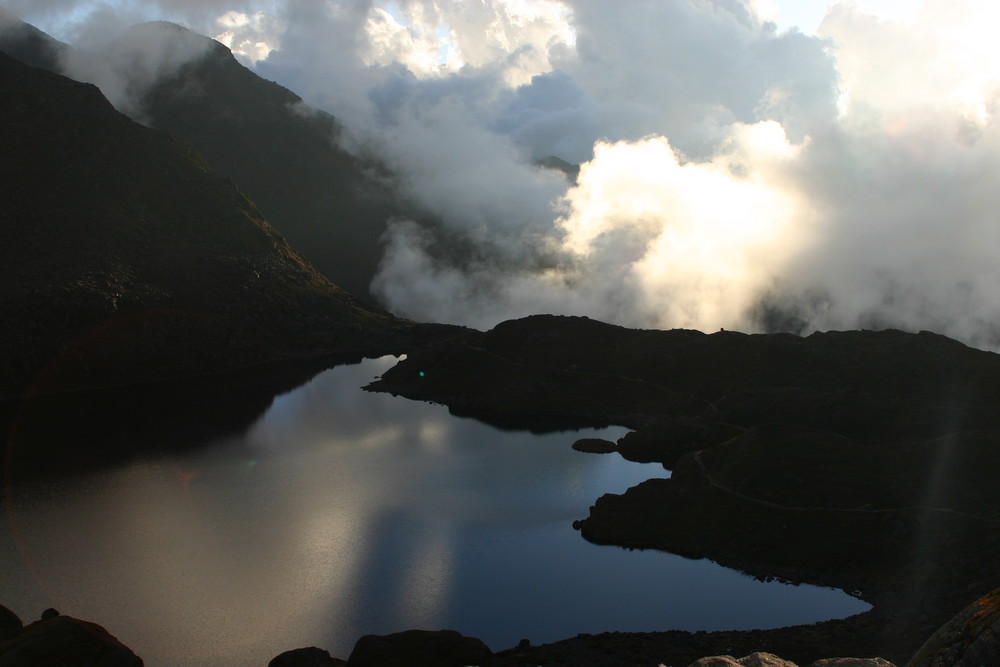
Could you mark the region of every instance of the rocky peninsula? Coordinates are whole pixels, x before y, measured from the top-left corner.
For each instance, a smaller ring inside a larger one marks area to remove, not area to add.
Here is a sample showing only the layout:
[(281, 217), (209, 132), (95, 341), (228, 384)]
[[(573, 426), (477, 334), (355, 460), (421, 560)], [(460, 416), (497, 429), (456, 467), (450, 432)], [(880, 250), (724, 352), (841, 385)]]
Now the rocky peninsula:
[[(833, 655), (877, 655), (903, 665), (929, 635), (959, 610), (1000, 583), (993, 564), (1000, 553), (1000, 492), (992, 476), (1000, 463), (1000, 413), (994, 399), (1000, 392), (1000, 357), (929, 332), (859, 331), (818, 333), (808, 336), (632, 330), (583, 318), (536, 316), (503, 323), (487, 333), (470, 332), (447, 343), (412, 355), (367, 388), (448, 405), (453, 412), (497, 423), (543, 428), (575, 424), (619, 424), (635, 429), (617, 444), (622, 457), (660, 463), (674, 472), (670, 479), (651, 479), (619, 495), (603, 495), (577, 523), (584, 538), (597, 543), (663, 550), (694, 558), (708, 558), (756, 577), (838, 587), (874, 605), (872, 611), (850, 618), (805, 627), (734, 634), (725, 646), (740, 646), (740, 655), (766, 649), (802, 664)], [(566, 640), (615, 654), (647, 655), (642, 646), (670, 644), (665, 636), (614, 634)]]

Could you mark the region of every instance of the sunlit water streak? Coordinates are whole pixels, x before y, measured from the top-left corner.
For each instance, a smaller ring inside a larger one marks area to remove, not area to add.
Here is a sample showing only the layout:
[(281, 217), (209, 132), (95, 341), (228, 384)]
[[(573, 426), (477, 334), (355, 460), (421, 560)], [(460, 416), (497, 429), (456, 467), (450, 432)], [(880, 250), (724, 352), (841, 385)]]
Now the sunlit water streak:
[(191, 454), (165, 456), (56, 482), (36, 482), (9, 490), (8, 527), (0, 544), (2, 600), (28, 621), (50, 605), (67, 614), (100, 622), (144, 658), (148, 666), (264, 664), (283, 650), (316, 644), (345, 659), (359, 635), (412, 628), (451, 628), (482, 638), (496, 651), (526, 638), (545, 643), (583, 632), (765, 628), (845, 616), (867, 607), (837, 590), (759, 582), (706, 561), (693, 561), (666, 554), (595, 546), (583, 541), (571, 526), (603, 492), (619, 493), (650, 476), (665, 476), (661, 467), (626, 462), (616, 455), (581, 454), (568, 447), (576, 437), (599, 435), (615, 440), (623, 429), (542, 435), (499, 431), (476, 421), (451, 417), (445, 408), (357, 390), (391, 363), (391, 359), (334, 369), (282, 398), (244, 435), (217, 440)]

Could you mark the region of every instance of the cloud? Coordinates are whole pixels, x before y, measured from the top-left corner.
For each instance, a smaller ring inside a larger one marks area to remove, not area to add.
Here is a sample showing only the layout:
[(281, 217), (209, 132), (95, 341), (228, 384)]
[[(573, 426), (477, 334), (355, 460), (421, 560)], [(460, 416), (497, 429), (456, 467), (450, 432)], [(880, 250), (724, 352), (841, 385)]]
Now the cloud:
[[(578, 313), (636, 326), (810, 330), (855, 327), (933, 328), (986, 348), (999, 346), (998, 322), (996, 196), (990, 182), (996, 170), (998, 77), (988, 64), (989, 39), (971, 27), (990, 7), (929, 4), (909, 23), (890, 22), (843, 3), (831, 10), (818, 39), (793, 32), (778, 34), (766, 25), (708, 3), (672, 3), (628, 16), (632, 3), (612, 22), (600, 3), (574, 3), (578, 53), (507, 97), (491, 128), (522, 144), (591, 152), (576, 187), (558, 200), (544, 246), (552, 261), (539, 268), (449, 263), (428, 253), (426, 239), (395, 231), (379, 284), (388, 303), (413, 315), (487, 325), (501, 318), (539, 311)], [(408, 246), (407, 262), (425, 278), (416, 288), (394, 293), (389, 283), (416, 285), (398, 250)]]
[(997, 64), (983, 56), (987, 37), (977, 25), (997, 10), (984, 3), (949, 4), (925, 3), (922, 12), (906, 24), (884, 21), (846, 4), (833, 8), (820, 30), (833, 41), (844, 95), (843, 113), (828, 133), (815, 136), (795, 174), (795, 185), (820, 213), (810, 246), (798, 254), (765, 304), (797, 318), (805, 330), (850, 327), (928, 329), (943, 332), (980, 346), (994, 348), (1000, 345), (1000, 301), (994, 289), (998, 278), (996, 213), (1000, 200), (990, 182), (997, 166), (1000, 131), (993, 118), (998, 102)]
[(280, 36), (284, 31), (284, 27), (280, 20), (272, 14), (259, 11), (250, 14), (235, 10), (227, 10), (216, 18), (215, 22), (221, 32), (210, 35), (233, 51), (235, 56), (251, 66), (256, 63), (267, 58), (271, 52), (280, 46)]
[[(404, 155), (415, 132), (407, 113), (426, 115), (450, 98), (450, 120), (431, 127), (422, 122), (426, 143), (415, 154), (434, 155), (433, 145), (444, 152), (425, 162), (400, 165), (400, 171), (435, 183), (411, 181), (413, 193), (423, 193), (456, 228), (463, 228), (482, 247), (510, 248), (509, 257), (497, 252), (459, 262), (435, 252), (432, 238), (409, 225), (392, 228), (376, 291), (390, 307), (415, 317), (488, 325), (505, 318), (541, 311), (571, 312), (638, 326), (691, 326), (710, 328), (751, 324), (745, 313), (770, 283), (798, 237), (790, 219), (795, 197), (765, 174), (775, 160), (762, 158), (768, 133), (784, 151), (794, 151), (780, 125), (760, 122), (763, 99), (771, 116), (794, 115), (802, 142), (805, 128), (831, 123), (836, 114), (836, 76), (823, 42), (797, 34), (778, 35), (739, 3), (631, 3), (610, 9), (606, 3), (573, 3), (572, 26), (576, 51), (567, 51), (565, 39), (548, 54), (554, 70), (535, 75), (527, 84), (506, 89), (495, 71), (468, 69), (429, 83), (413, 77), (405, 88), (412, 107), (396, 106), (400, 132), (381, 135), (390, 147), (385, 157)], [(566, 182), (530, 183), (531, 160), (554, 154), (585, 162), (578, 186), (568, 191)], [(490, 142), (467, 139), (486, 130), (494, 134)], [(475, 184), (464, 177), (478, 172), (485, 177)], [(521, 173), (520, 187), (511, 188), (514, 173)], [(526, 241), (509, 232), (527, 228)], [(451, 185), (452, 191), (441, 190), (438, 178)]]
[[(594, 159), (582, 166), (578, 185), (568, 190), (555, 207), (562, 214), (534, 246), (544, 248), (549, 262), (511, 270), (510, 262), (500, 271), (489, 261), (461, 267), (434, 260), (430, 252), (431, 238), (410, 224), (391, 228), (383, 269), (375, 286), (391, 306), (445, 320), (463, 319), (480, 325), (540, 311), (581, 314), (634, 326), (719, 328), (747, 323), (746, 314), (801, 245), (803, 212), (796, 195), (783, 186), (785, 171), (801, 150), (788, 142), (781, 127), (774, 122), (735, 126), (723, 151), (707, 163), (682, 162), (682, 157), (663, 136), (632, 142), (602, 142), (596, 146)], [(532, 254), (522, 249), (521, 258)]]
[[(506, 317), (540, 311), (576, 313), (638, 326), (808, 330), (859, 327), (931, 328), (982, 346), (1000, 347), (996, 210), (1000, 210), (991, 177), (997, 171), (1000, 65), (993, 56), (993, 29), (1000, 11), (985, 0), (927, 0), (907, 16), (869, 13), (867, 0), (832, 4), (816, 36), (775, 28), (775, 3), (745, 0), (633, 0), (619, 4), (598, 0), (461, 0), (162, 1), (114, 4), (120, 15), (185, 21), (203, 34), (224, 37), (257, 72), (290, 88), (346, 123), (345, 146), (381, 158), (413, 205), (412, 220), (392, 223), (375, 290), (392, 309), (412, 317), (487, 326)], [(66, 34), (96, 34), (113, 24), (106, 2), (32, 1), (35, 16), (62, 14)], [(549, 154), (584, 164), (576, 184), (533, 163)], [(153, 61), (176, 62), (163, 53)]]
[(178, 71), (182, 66), (207, 54), (213, 43), (201, 35), (168, 23), (153, 23), (134, 26), (97, 50), (73, 49), (62, 53), (60, 65), (63, 73), (72, 78), (96, 84), (115, 107), (139, 120), (143, 119), (142, 99), (145, 92), (158, 81)]

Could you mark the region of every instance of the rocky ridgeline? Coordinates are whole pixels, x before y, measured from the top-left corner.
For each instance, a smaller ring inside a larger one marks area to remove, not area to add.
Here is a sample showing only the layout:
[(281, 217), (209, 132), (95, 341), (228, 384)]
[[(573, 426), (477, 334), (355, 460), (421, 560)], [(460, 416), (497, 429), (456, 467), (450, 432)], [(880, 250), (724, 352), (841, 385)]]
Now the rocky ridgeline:
[[(896, 667), (881, 657), (836, 657), (796, 663), (761, 650), (737, 659), (730, 655), (713, 655), (692, 660), (684, 657), (696, 637), (707, 648), (713, 637), (721, 650), (740, 633), (651, 633), (677, 641), (664, 643), (657, 657), (650, 638), (613, 632), (628, 639), (618, 652), (588, 650), (587, 634), (574, 639), (536, 647), (523, 639), (519, 646), (494, 654), (482, 641), (451, 630), (430, 631), (410, 630), (389, 635), (368, 635), (359, 639), (347, 661), (332, 657), (328, 651), (314, 647), (290, 650), (272, 659), (267, 667), (459, 667), (475, 665), (482, 667), (526, 667), (533, 664), (554, 667), (622, 667), (687, 665), (691, 667)], [(40, 620), (26, 625), (12, 612), (0, 604), (0, 665), (7, 667), (33, 667), (67, 665), (82, 667), (138, 667), (144, 662), (101, 626), (46, 610)], [(987, 667), (1000, 665), (1000, 588), (974, 601), (937, 630), (905, 665), (905, 667)]]
[[(359, 640), (349, 659), (345, 661), (331, 657), (327, 651), (313, 647), (294, 650), (282, 654), (270, 662), (268, 667), (459, 667), (493, 667), (501, 665), (534, 665), (536, 660), (512, 662), (502, 654), (493, 655), (480, 640), (464, 636), (454, 631), (423, 631), (412, 630), (385, 636), (368, 635)], [(796, 664), (769, 653), (758, 652), (738, 659), (728, 655), (704, 657), (690, 663), (687, 667), (801, 667)], [(807, 667), (896, 667), (891, 663), (881, 658), (829, 658), (815, 661)], [(580, 656), (575, 665), (626, 665), (635, 663), (619, 661), (615, 656)], [(570, 664), (546, 661), (537, 664)], [(660, 662), (660, 667), (669, 667)]]

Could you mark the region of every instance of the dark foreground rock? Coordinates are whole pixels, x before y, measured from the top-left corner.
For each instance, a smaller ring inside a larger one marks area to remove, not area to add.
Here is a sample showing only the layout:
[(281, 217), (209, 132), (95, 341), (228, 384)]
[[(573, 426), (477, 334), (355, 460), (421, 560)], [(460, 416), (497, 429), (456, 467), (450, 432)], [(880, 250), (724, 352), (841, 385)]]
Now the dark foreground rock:
[(11, 611), (0, 605), (0, 663), (5, 667), (142, 667), (143, 661), (100, 625), (61, 615), (52, 610), (43, 615), (43, 619), (18, 628), (22, 623)]
[(427, 631), (422, 630), (409, 630), (388, 635), (366, 635), (358, 640), (347, 662), (348, 667), (459, 667), (472, 666), (487, 667), (493, 664), (493, 655), (489, 648), (479, 639), (465, 636), (453, 630)]
[[(692, 665), (704, 660), (699, 666), (742, 667), (894, 667), (893, 663), (879, 657), (845, 658), (816, 657), (817, 653), (806, 643), (821, 640), (824, 636), (813, 626), (809, 626), (804, 633), (800, 633), (788, 644), (799, 657), (795, 661), (769, 653), (764, 646), (774, 635), (762, 632), (736, 632), (690, 633), (675, 631), (651, 633), (608, 633), (597, 635), (584, 634), (575, 638), (533, 647), (525, 640), (516, 647), (498, 652), (491, 658), (468, 637), (461, 638), (477, 652), (465, 657), (469, 662), (455, 662), (453, 655), (435, 657), (421, 651), (428, 638), (449, 642), (461, 636), (456, 633), (417, 631), (412, 630), (376, 638), (380, 643), (390, 647), (379, 653), (366, 656), (393, 661), (397, 655), (401, 662), (356, 663), (354, 654), (346, 664), (350, 667), (360, 664), (399, 665), (492, 665), (496, 667), (525, 667), (543, 665), (547, 667), (649, 667), (657, 665)], [(305, 659), (321, 655), (318, 649), (311, 648), (287, 652), (278, 658), (301, 656)], [(282, 667), (315, 664), (310, 662), (287, 662)], [(744, 654), (743, 658), (737, 659), (720, 652)], [(795, 641), (803, 642), (796, 649)], [(273, 661), (269, 667), (278, 667)]]
[[(764, 652), (758, 652), (738, 659), (728, 655), (703, 657), (687, 667), (799, 667), (796, 663), (785, 660), (773, 654)], [(880, 658), (828, 658), (813, 662), (809, 667), (895, 667), (892, 663)]]
[(907, 665), (907, 667), (976, 667), (990, 665), (1000, 665), (1000, 588), (977, 600), (964, 609), (932, 635)]
[(21, 632), (23, 628), (23, 624), (20, 618), (10, 610), (0, 604), (0, 642), (5, 642), (14, 637)]
[(710, 656), (702, 658), (689, 665), (689, 667), (798, 667), (793, 663), (789, 662), (769, 653), (755, 653), (738, 659), (728, 655), (722, 656)]
[(286, 651), (273, 659), (268, 663), (268, 667), (338, 667), (348, 664), (344, 661), (333, 657), (327, 651), (316, 647), (308, 647)]

